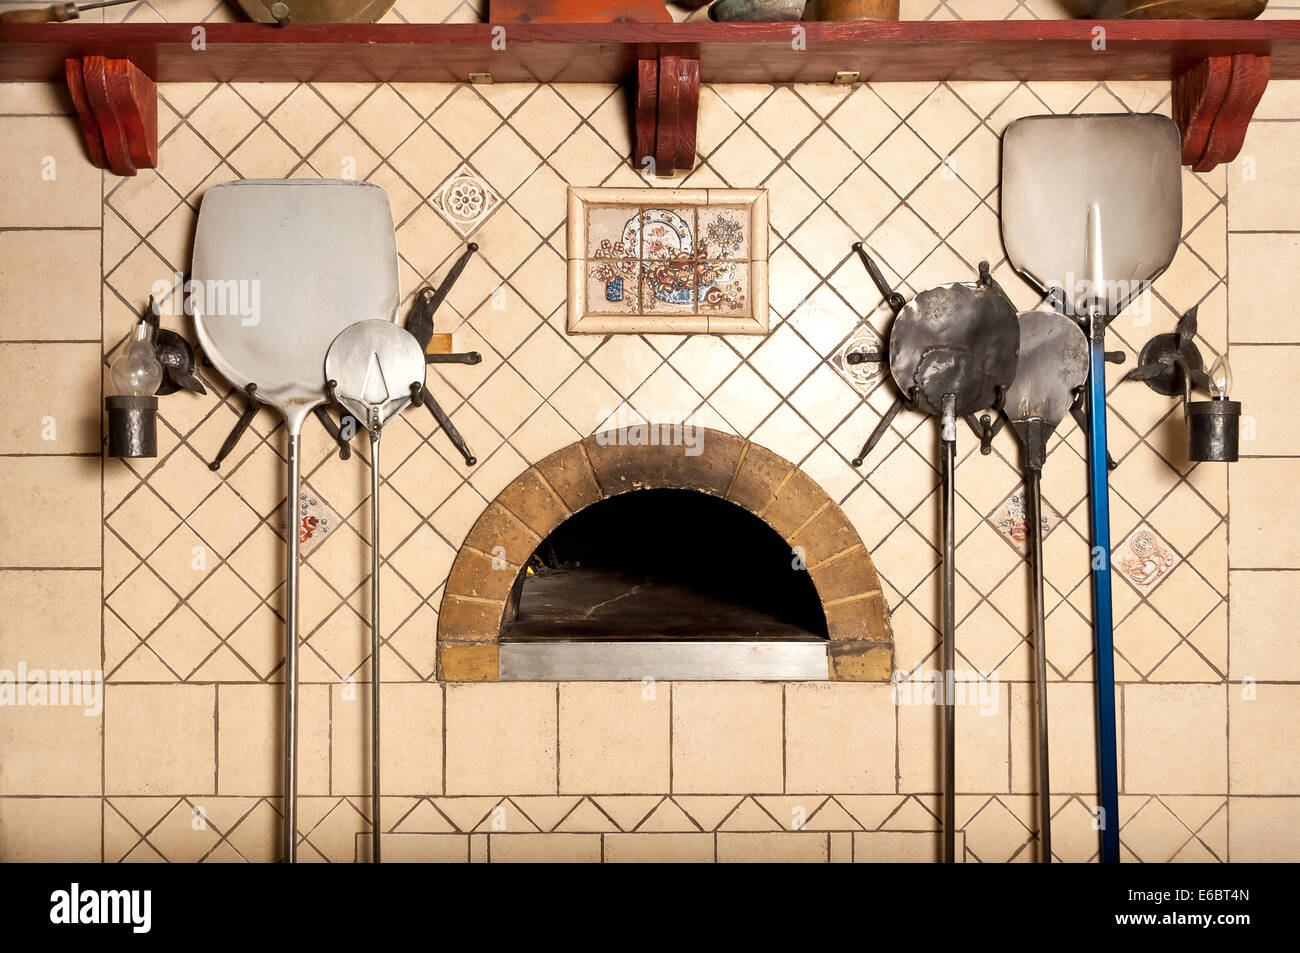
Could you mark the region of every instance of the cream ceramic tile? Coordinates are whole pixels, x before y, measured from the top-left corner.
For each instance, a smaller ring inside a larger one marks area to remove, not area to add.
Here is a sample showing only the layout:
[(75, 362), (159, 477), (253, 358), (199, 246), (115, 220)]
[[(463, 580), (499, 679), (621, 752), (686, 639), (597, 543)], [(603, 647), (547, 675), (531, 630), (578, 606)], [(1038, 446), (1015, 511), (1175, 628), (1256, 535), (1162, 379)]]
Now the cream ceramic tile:
[(6, 316), (0, 335), (4, 340), (96, 340), (100, 331), (98, 289), (99, 284), (100, 234), (94, 230), (42, 230), (0, 231), (0, 309)]
[(1266, 798), (1234, 797), (1229, 799), (1229, 859), (1233, 862), (1293, 862), (1300, 854), (1300, 839), (1295, 832), (1300, 831), (1300, 797), (1272, 797)]
[(1230, 564), (1235, 568), (1289, 568), (1300, 566), (1300, 546), (1290, 529), (1300, 517), (1289, 489), (1300, 476), (1296, 463), (1288, 459), (1244, 459), (1235, 464), (1230, 487), (1230, 505), (1234, 520), (1229, 549)]
[(7, 797), (0, 800), (0, 854), (9, 862), (59, 862), (92, 863), (101, 861), (101, 816), (103, 801), (98, 797), (23, 798)]
[(99, 623), (100, 581), (98, 572), (62, 570), (32, 571), (0, 570), (0, 597), (10, 609), (0, 621), (0, 666), (13, 671), (21, 661), (30, 668), (94, 670), (100, 668)]
[(31, 664), (25, 704), (18, 705), (8, 702), (5, 718), (0, 723), (0, 746), (5, 752), (5, 770), (0, 776), (0, 795), (75, 795), (96, 794), (100, 792), (101, 729), (104, 694), (103, 686), (92, 679), (55, 679), (52, 673), (42, 679)]
[(888, 686), (830, 682), (791, 684), (786, 691), (786, 787), (792, 790), (851, 794), (893, 791), (895, 784), (895, 714)]
[(656, 834), (634, 833), (607, 834), (604, 839), (604, 862), (619, 863), (707, 863), (715, 859), (714, 839), (712, 835), (703, 833), (664, 833)]
[(673, 684), (673, 789), (682, 793), (726, 793), (751, 791), (774, 792), (782, 789), (781, 716), (781, 687), (773, 684), (700, 682), (686, 682)]
[(215, 687), (199, 685), (173, 686), (119, 686), (112, 686), (106, 691), (104, 725), (105, 789), (108, 794), (142, 795), (214, 792), (216, 781)]
[(829, 842), (827, 833), (799, 832), (795, 833), (718, 833), (717, 838), (717, 861), (736, 863), (824, 863), (828, 861)]
[(1294, 123), (1277, 123), (1256, 121), (1249, 126), (1240, 154), (1227, 168), (1229, 226), (1233, 231), (1294, 230), (1300, 222), (1300, 214), (1287, 199), (1294, 192), (1291, 185), (1297, 173), (1296, 147), (1300, 144), (1300, 126)]
[(1292, 716), (1300, 696), (1300, 686), (1263, 684), (1256, 686), (1228, 686), (1228, 723), (1229, 789), (1234, 795), (1280, 795), (1293, 793), (1300, 784), (1300, 747), (1296, 722)]
[(552, 863), (598, 862), (601, 857), (601, 834), (538, 833), (534, 834), (490, 834), (489, 847), (492, 863), (525, 863), (529, 862)]
[(1286, 680), (1300, 680), (1300, 655), (1287, 635), (1286, 620), (1296, 602), (1300, 573), (1292, 571), (1232, 571), (1230, 575), (1231, 590), (1230, 645), (1231, 677), (1235, 682), (1247, 678), (1259, 681)]
[(639, 682), (561, 684), (559, 707), (559, 790), (575, 792), (643, 793), (669, 790), (669, 687), (648, 689)]
[[(448, 794), (496, 794), (501, 793), (542, 794), (555, 793), (557, 781), (556, 742), (556, 689), (554, 685), (522, 683), (449, 684), (446, 689), (446, 781)], [(500, 756), (485, 760), (483, 751), (499, 751)]]
[[(100, 467), (98, 458), (59, 456), (0, 457), (0, 483), (6, 486), (12, 498), (25, 501), (21, 513), (9, 508), (0, 511), (0, 559), (5, 567), (92, 567), (100, 564)], [(41, 533), (31, 533), (32, 526), (41, 526)]]
[[(1227, 711), (1224, 705), (1225, 688), (1218, 686), (1168, 685), (1129, 685), (1124, 688), (1124, 732), (1123, 789), (1129, 793), (1222, 793), (1227, 790)], [(1181, 753), (1190, 750), (1197, 751), (1197, 758), (1184, 758)]]
[[(100, 416), (96, 411), (100, 390), (100, 352), (97, 344), (48, 343), (33, 344), (0, 344), (0, 376), (9, 381), (15, 392), (23, 394), (21, 408), (12, 408), (0, 433), (0, 452), (42, 454), (97, 454), (100, 446)], [(76, 387), (70, 384), (69, 377), (77, 382)]]
[(43, 227), (98, 227), (101, 221), (100, 198), (100, 172), (87, 162), (78, 125), (61, 117), (24, 116), (0, 118), (9, 158), (0, 176), (0, 226)]

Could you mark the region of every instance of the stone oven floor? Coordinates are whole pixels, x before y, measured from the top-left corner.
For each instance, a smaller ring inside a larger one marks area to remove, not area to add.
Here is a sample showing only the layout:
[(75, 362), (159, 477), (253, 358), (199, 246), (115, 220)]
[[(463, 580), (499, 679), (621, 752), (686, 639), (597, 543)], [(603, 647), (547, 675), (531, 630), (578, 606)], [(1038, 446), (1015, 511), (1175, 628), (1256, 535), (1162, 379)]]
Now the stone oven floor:
[(580, 568), (529, 576), (523, 584), (518, 618), (502, 627), (502, 642), (532, 642), (558, 640), (642, 641), (651, 640), (720, 641), (826, 641), (823, 637), (769, 613), (684, 586), (654, 581), (645, 577), (611, 570)]

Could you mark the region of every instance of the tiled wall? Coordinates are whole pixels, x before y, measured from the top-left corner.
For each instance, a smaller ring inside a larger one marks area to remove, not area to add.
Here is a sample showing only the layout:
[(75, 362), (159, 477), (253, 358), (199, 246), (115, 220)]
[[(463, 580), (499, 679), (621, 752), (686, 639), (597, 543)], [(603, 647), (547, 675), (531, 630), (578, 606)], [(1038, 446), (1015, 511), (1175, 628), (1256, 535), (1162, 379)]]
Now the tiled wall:
[[(872, 553), (892, 608), (899, 669), (917, 675), (938, 665), (937, 442), (933, 422), (905, 412), (859, 475), (848, 463), (890, 399), (884, 387), (863, 402), (830, 361), (861, 319), (881, 327), (879, 300), (849, 246), (863, 237), (910, 289), (969, 276), (982, 256), (1022, 306), (1034, 298), (1005, 265), (997, 229), (998, 135), (1013, 117), (1040, 112), (1169, 111), (1165, 83), (709, 87), (701, 93), (699, 168), (675, 185), (770, 189), (772, 333), (766, 337), (566, 336), (564, 246), (566, 185), (636, 186), (624, 101), (612, 86), (169, 85), (160, 89), (161, 167), (130, 180), (101, 175), (86, 163), (62, 91), (0, 85), (0, 380), (4, 381), (0, 513), (0, 667), (103, 669), (108, 682), (101, 716), (72, 707), (0, 707), (0, 858), (271, 860), (277, 855), (284, 430), (266, 410), (219, 475), (206, 468), (242, 405), (208, 369), (209, 397), (163, 397), (158, 460), (124, 462), (100, 459), (102, 371), (156, 280), (186, 267), (198, 201), (208, 184), (246, 176), (337, 176), (347, 167), (388, 189), (397, 222), (405, 294), (442, 275), (463, 241), (426, 200), (465, 162), (505, 200), (471, 237), (482, 247), (437, 320), (484, 363), (448, 369), (430, 382), (481, 460), (468, 470), (422, 411), (386, 430), (382, 493), (387, 857), (470, 859), (932, 859), (936, 853), (939, 710), (891, 703), (889, 686), (854, 684), (439, 684), (433, 679), (436, 613), (454, 550), (488, 501), (532, 461), (596, 429), (614, 409), (691, 411), (699, 423), (745, 435), (804, 467), (849, 514)], [(1237, 163), (1204, 176), (1184, 173), (1184, 242), (1148, 316), (1117, 320), (1109, 344), (1130, 353), (1199, 302), (1202, 347), (1230, 351), (1253, 434), (1238, 465), (1188, 465), (1176, 405), (1111, 372), (1114, 538), (1149, 530), (1171, 555), (1160, 575), (1115, 580), (1125, 859), (1300, 859), (1300, 651), (1282, 623), (1300, 592), (1298, 441), (1288, 421), (1298, 337), (1287, 305), (1300, 254), (1294, 185), (1300, 137), (1300, 87), (1272, 84)], [(999, 521), (1018, 483), (1019, 450), (1006, 431), (986, 457), (960, 434), (958, 665), (1000, 678), (996, 712), (959, 711), (958, 813), (967, 860), (1032, 859), (1034, 818), (1028, 570)], [(303, 567), (301, 816), (305, 859), (364, 857), (367, 820), (368, 480), (362, 461), (339, 462), (316, 423), (308, 421), (303, 458), (309, 490), (340, 517)], [(1083, 445), (1069, 423), (1045, 470), (1045, 496), (1060, 521), (1047, 540), (1055, 847), (1062, 860), (1093, 858), (1095, 780)]]

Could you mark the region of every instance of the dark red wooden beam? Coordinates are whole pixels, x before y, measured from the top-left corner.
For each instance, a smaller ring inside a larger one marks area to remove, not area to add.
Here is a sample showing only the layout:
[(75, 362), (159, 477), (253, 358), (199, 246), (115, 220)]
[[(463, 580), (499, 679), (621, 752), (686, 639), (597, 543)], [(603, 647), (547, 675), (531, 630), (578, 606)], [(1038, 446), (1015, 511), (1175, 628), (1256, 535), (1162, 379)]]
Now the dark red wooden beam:
[[(64, 59), (95, 54), (131, 60), (156, 81), (465, 81), (470, 72), (490, 72), (496, 81), (620, 82), (634, 72), (638, 60), (669, 54), (699, 58), (701, 83), (828, 81), (839, 71), (858, 71), (863, 81), (976, 80), (1171, 80), (1205, 58), (1249, 53), (1270, 56), (1273, 78), (1300, 79), (1300, 21), (1061, 21), (804, 23), (806, 51), (792, 48), (791, 24), (506, 24), (505, 50), (492, 49), (492, 24), (304, 24), (285, 27), (248, 23), (202, 25), (202, 50), (197, 50), (194, 24), (0, 24), (0, 81), (45, 81), (61, 79)], [(1105, 28), (1106, 50), (1093, 48), (1094, 30)]]

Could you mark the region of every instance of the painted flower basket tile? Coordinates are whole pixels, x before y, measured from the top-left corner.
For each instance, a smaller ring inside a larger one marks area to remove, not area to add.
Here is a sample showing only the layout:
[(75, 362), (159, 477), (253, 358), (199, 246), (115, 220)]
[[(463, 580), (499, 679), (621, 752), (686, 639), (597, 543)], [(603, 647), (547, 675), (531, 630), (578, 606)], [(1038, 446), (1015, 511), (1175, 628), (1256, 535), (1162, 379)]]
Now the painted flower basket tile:
[(644, 313), (695, 314), (696, 292), (696, 263), (688, 258), (680, 260), (642, 261), (641, 306)]
[(629, 220), (628, 208), (622, 206), (590, 206), (586, 211), (587, 244), (586, 258), (618, 258), (637, 259), (641, 257), (639, 238), (639, 228), (628, 228), (636, 219)]
[(641, 249), (640, 258), (645, 261), (686, 261), (695, 258), (695, 209), (690, 207), (640, 209), (638, 217), (629, 220), (629, 228), (639, 234)]
[(640, 307), (641, 263), (633, 260), (611, 258), (594, 260), (585, 263), (587, 274), (586, 289), (588, 314), (637, 314)]
[[(570, 258), (569, 333), (709, 332), (711, 319), (727, 318), (726, 333), (765, 333), (767, 328), (766, 277), (767, 200), (762, 190), (700, 190), (574, 189), (570, 191), (569, 250)], [(752, 239), (757, 233), (765, 238), (761, 243)]]

